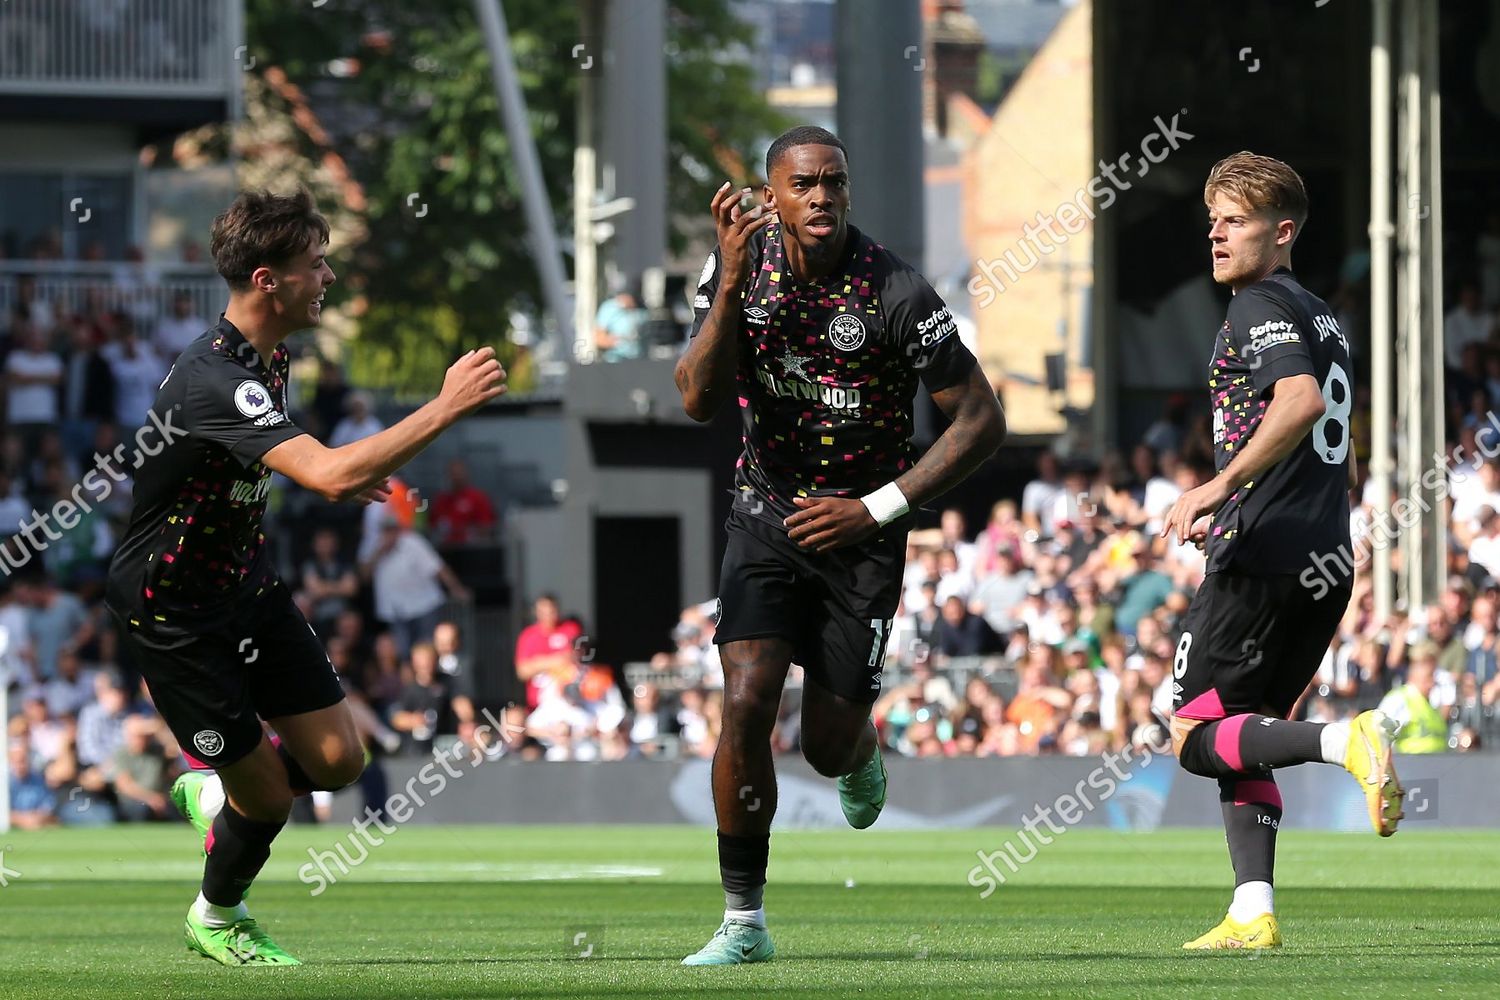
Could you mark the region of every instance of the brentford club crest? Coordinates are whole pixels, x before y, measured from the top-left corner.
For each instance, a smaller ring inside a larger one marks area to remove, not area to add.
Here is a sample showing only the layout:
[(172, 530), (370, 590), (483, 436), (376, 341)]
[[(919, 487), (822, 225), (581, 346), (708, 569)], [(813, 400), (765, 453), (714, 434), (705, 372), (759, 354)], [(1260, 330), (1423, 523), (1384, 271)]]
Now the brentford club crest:
[(864, 343), (866, 335), (865, 326), (858, 316), (846, 313), (835, 316), (828, 327), (828, 337), (835, 347), (842, 351), (852, 351), (858, 349)]

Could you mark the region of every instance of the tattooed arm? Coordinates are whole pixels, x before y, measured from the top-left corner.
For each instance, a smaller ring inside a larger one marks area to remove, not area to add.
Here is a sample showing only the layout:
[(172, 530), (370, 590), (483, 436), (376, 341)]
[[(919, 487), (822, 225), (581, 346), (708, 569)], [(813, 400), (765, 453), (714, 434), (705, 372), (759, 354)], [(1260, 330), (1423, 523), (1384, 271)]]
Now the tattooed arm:
[(915, 465), (895, 481), (913, 509), (939, 496), (960, 483), (995, 452), (1007, 435), (1007, 425), (1002, 406), (977, 362), (971, 369), (967, 379), (931, 394), (934, 401), (950, 421), (950, 425)]

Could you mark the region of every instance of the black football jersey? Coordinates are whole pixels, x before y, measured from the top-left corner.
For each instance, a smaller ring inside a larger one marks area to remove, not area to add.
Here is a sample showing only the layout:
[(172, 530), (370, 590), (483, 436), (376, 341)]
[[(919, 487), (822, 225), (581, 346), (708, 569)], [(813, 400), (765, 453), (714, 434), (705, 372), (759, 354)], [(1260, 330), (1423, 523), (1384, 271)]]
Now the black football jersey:
[[(862, 496), (896, 478), (914, 463), (912, 406), (918, 379), (932, 392), (966, 380), (976, 360), (957, 335), (952, 312), (924, 278), (894, 254), (849, 225), (842, 263), (823, 279), (799, 283), (787, 265), (780, 224), (773, 222), (753, 235), (748, 276), (742, 300), (743, 324), (736, 378), (744, 447), (736, 468), (736, 488), (748, 511), (777, 524), (794, 512), (793, 497)], [(719, 285), (719, 254), (716, 247), (705, 264), (694, 303), (696, 336), (709, 312)]]
[(284, 344), (276, 347), (269, 364), (228, 320), (222, 319), (183, 351), (160, 387), (152, 411), (174, 430), (168, 442), (148, 442), (135, 457), (133, 503), (129, 524), (110, 566), (106, 597), (110, 606), (133, 624), (160, 631), (186, 627), (218, 615), (224, 609), (261, 594), (277, 581), (261, 531), (272, 471), (259, 461), (269, 449), (304, 432), (287, 415), (288, 352)]
[(1302, 441), (1286, 456), (1257, 479), (1236, 490), (1214, 516), (1207, 543), (1208, 572), (1228, 568), (1253, 575), (1300, 574), (1306, 569), (1339, 564), (1346, 579), (1350, 539), (1347, 491), (1353, 375), (1347, 341), (1326, 304), (1300, 286), (1290, 271), (1283, 268), (1235, 294), (1217, 338), (1209, 375), (1216, 468), (1221, 472), (1255, 434), (1279, 379), (1302, 374), (1313, 375), (1322, 389), (1326, 411)]

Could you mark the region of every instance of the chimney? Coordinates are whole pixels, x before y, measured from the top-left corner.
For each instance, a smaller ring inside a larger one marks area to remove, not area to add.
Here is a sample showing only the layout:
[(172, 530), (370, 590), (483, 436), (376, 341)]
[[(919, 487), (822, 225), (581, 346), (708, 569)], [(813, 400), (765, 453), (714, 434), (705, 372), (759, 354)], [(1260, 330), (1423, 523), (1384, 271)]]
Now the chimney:
[(966, 13), (964, 0), (922, 0), (924, 35), (923, 53), (927, 63), (923, 79), (923, 122), (926, 129), (939, 135), (947, 135), (947, 104), (952, 95), (961, 93), (973, 98), (977, 93), (979, 61), (985, 47), (985, 38), (976, 20)]

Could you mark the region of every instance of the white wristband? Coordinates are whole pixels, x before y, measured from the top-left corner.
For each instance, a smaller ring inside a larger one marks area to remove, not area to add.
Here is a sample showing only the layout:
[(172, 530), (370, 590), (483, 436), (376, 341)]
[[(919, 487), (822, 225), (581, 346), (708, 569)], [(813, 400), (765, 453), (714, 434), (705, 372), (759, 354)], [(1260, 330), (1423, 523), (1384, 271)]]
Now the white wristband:
[(907, 499), (895, 482), (890, 482), (874, 492), (862, 497), (861, 501), (879, 525), (883, 527), (908, 513), (909, 508)]

